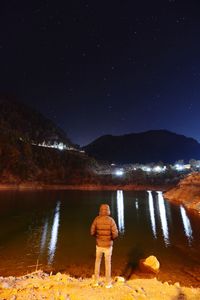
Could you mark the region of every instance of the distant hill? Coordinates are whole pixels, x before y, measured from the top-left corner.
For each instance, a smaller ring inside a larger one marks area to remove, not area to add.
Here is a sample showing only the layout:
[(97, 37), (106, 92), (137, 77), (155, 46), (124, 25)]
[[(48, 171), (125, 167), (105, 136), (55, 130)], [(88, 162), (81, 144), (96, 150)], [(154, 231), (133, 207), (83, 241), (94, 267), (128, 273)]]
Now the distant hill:
[[(14, 183), (29, 182), (51, 184), (75, 184), (89, 183), (93, 181), (93, 172), (98, 166), (97, 162), (83, 153), (76, 149), (64, 132), (60, 129), (51, 121), (38, 112), (24, 104), (4, 97), (0, 99), (0, 183)], [(59, 148), (51, 148), (46, 146), (52, 145), (56, 146), (61, 143), (67, 146), (62, 152)]]
[(71, 146), (72, 144), (70, 140), (66, 135), (63, 130), (59, 128), (50, 120), (46, 118), (40, 113), (21, 102), (11, 99), (7, 97), (0, 97), (0, 135), (5, 135), (10, 137), (13, 139), (20, 139), (28, 142), (32, 142), (37, 144), (45, 142), (50, 144), (55, 142), (60, 143), (62, 142), (68, 146)]
[(186, 137), (166, 130), (152, 130), (146, 132), (129, 134), (120, 136), (105, 135), (100, 137), (83, 148), (88, 154), (98, 159), (110, 162), (121, 163), (148, 163), (161, 161), (165, 163), (173, 163), (178, 160), (182, 159), (186, 161), (192, 159), (200, 159), (200, 144), (195, 139)]

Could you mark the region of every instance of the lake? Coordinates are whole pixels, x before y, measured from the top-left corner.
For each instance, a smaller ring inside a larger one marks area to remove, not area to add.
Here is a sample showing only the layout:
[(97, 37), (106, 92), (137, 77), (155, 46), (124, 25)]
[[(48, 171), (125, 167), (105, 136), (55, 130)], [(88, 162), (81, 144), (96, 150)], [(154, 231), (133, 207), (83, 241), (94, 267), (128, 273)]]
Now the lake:
[(161, 263), (161, 269), (157, 277), (163, 280), (174, 282), (178, 281), (186, 285), (200, 286), (200, 217), (185, 210), (183, 206), (174, 205), (164, 200), (162, 192), (158, 191), (125, 191), (120, 190), (116, 191), (4, 191), (0, 193), (0, 276), (19, 275), (31, 272), (40, 268), (48, 272), (67, 272), (75, 276), (92, 276), (95, 257), (95, 239), (90, 236), (90, 226), (99, 209), (100, 204), (105, 203), (110, 205), (112, 215), (119, 229), (120, 235), (114, 244), (112, 264), (112, 274), (130, 277), (133, 272), (141, 276), (136, 267), (139, 260), (150, 255), (155, 255)]

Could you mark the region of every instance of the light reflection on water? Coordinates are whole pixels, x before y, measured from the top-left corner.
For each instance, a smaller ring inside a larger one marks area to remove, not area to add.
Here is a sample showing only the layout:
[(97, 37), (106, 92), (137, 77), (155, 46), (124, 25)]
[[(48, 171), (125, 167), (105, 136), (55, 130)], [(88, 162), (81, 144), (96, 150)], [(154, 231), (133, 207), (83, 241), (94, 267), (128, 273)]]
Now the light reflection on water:
[(156, 227), (155, 214), (153, 199), (152, 192), (150, 191), (148, 191), (149, 208), (150, 217), (152, 230), (155, 240), (157, 237)]
[(117, 210), (118, 222), (118, 226), (119, 232), (123, 234), (125, 230), (124, 221), (124, 202), (123, 191), (121, 190), (117, 190)]
[(46, 243), (47, 241), (48, 224), (48, 219), (46, 217), (45, 222), (42, 233), (40, 248), (40, 253), (42, 254), (44, 252)]
[[(53, 226), (52, 224), (51, 238), (49, 243), (48, 252), (48, 262), (50, 265), (53, 261), (55, 254), (56, 250), (56, 246), (58, 237), (59, 221), (60, 217), (60, 201), (58, 201), (55, 210), (54, 215)], [(46, 227), (46, 224), (45, 225)], [(45, 231), (45, 228), (44, 229)], [(44, 234), (44, 231), (43, 232)]]
[(168, 223), (166, 211), (164, 199), (162, 193), (163, 192), (158, 191), (157, 194), (158, 198), (159, 214), (160, 218), (161, 226), (162, 231), (165, 245), (166, 247), (169, 246), (170, 242), (169, 238), (169, 234)]
[[(200, 262), (200, 235), (199, 231), (200, 221), (182, 207), (174, 205), (164, 200), (161, 192), (150, 191), (138, 192), (128, 192), (119, 190), (115, 192), (59, 192), (25, 193), (15, 193), (15, 203), (11, 196), (1, 196), (0, 219), (0, 259), (1, 263), (0, 270), (1, 274), (9, 273), (13, 265), (21, 267), (23, 261), (23, 271), (27, 272), (27, 266), (33, 265), (38, 259), (43, 268), (56, 269), (62, 268), (67, 270), (68, 266), (73, 265), (80, 266), (84, 263), (87, 267), (90, 263), (93, 269), (93, 262), (92, 258), (95, 241), (90, 235), (89, 231), (92, 220), (98, 212), (100, 204), (106, 203), (110, 205), (112, 214), (118, 226), (121, 237), (115, 244), (114, 260), (120, 269), (125, 260), (137, 251), (142, 254), (142, 258), (153, 253), (161, 260), (162, 266), (167, 265), (169, 258), (173, 257), (173, 265), (179, 270), (186, 256), (191, 266), (194, 261)], [(83, 250), (80, 256), (80, 248)]]
[(40, 255), (44, 255), (43, 254), (47, 248), (48, 254), (48, 264), (52, 264), (55, 256), (56, 251), (56, 247), (58, 239), (58, 234), (60, 222), (59, 223), (60, 217), (60, 201), (58, 201), (55, 208), (52, 223), (51, 222), (51, 218), (46, 216), (42, 231), (41, 235), (40, 250)]
[[(153, 237), (156, 239), (158, 238), (158, 233), (157, 231), (160, 226), (162, 232), (163, 240), (166, 247), (170, 246), (169, 227), (171, 221), (171, 213), (170, 209), (166, 210), (166, 204), (161, 191), (157, 191), (155, 196), (152, 191), (147, 191), (148, 195), (148, 206), (147, 206), (149, 214), (145, 217), (149, 217)], [(42, 255), (46, 248), (48, 251), (48, 264), (52, 264), (55, 256), (58, 239), (58, 234), (60, 223), (60, 206), (61, 202), (57, 201), (54, 213), (53, 222), (51, 222), (50, 217), (48, 219), (46, 216), (41, 235), (40, 250), (40, 254)], [(116, 197), (116, 201), (114, 204), (117, 210), (117, 221), (119, 232), (122, 236), (125, 232), (124, 202), (124, 195), (122, 190), (117, 190)], [(185, 236), (187, 237), (188, 243), (191, 247), (192, 238), (193, 240), (191, 223), (184, 207), (180, 205), (180, 209), (181, 219), (183, 224)], [(140, 201), (136, 198), (134, 203), (137, 211), (137, 215), (144, 215), (144, 208), (139, 206), (138, 201)], [(156, 220), (156, 206), (157, 210), (158, 219)], [(156, 225), (156, 221), (159, 222)]]
[(193, 239), (192, 230), (191, 224), (189, 219), (186, 213), (186, 211), (184, 207), (182, 206), (180, 206), (180, 210), (183, 223), (184, 231), (187, 238), (190, 246), (191, 246), (191, 243)]
[(138, 199), (136, 199), (135, 202), (135, 206), (138, 211), (139, 208), (138, 203)]

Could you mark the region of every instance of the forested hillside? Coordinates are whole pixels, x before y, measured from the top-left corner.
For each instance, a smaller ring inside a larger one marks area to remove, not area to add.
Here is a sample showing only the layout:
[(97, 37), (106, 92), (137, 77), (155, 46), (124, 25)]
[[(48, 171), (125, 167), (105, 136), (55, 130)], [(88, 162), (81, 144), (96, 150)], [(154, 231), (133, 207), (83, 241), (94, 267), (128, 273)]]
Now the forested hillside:
[[(0, 183), (17, 183), (23, 181), (34, 181), (48, 183), (71, 183), (90, 182), (91, 175), (97, 164), (95, 160), (90, 158), (76, 149), (64, 132), (55, 125), (52, 121), (47, 119), (43, 115), (20, 102), (4, 97), (0, 99)], [(38, 145), (45, 142), (47, 146), (56, 143), (61, 143), (75, 150), (65, 150), (61, 151), (57, 149), (40, 146)]]

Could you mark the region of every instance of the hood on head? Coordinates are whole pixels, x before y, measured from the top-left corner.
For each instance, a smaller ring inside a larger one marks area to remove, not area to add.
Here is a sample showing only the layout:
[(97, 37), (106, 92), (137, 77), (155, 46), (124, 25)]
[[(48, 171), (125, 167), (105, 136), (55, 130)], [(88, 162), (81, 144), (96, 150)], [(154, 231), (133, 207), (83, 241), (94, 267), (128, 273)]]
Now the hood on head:
[(103, 204), (100, 206), (99, 215), (103, 216), (101, 215), (108, 216), (110, 215), (110, 209), (109, 205), (105, 204)]

